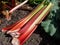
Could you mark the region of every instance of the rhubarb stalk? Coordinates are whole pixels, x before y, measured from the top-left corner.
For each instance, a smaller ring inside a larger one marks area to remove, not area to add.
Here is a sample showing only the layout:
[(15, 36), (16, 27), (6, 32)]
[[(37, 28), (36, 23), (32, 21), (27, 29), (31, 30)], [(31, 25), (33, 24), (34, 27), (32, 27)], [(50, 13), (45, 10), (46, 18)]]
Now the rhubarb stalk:
[(25, 0), (25, 1), (15, 7), (9, 11), (9, 13), (13, 13), (13, 11), (14, 11), (23, 5), (29, 1), (27, 0)]
[(6, 32), (13, 28), (15, 26), (21, 21), (25, 19), (25, 18), (22, 19), (12, 25), (10, 25), (6, 27), (2, 28), (2, 32)]
[[(25, 43), (24, 42), (28, 41), (27, 40), (32, 34), (38, 26), (38, 25), (36, 25), (31, 32), (25, 39), (21, 44), (21, 45)], [(49, 12), (51, 8), (50, 8), (48, 12), (46, 12), (45, 17), (44, 15), (38, 23), (39, 25), (42, 21), (46, 16)]]
[(40, 4), (28, 15), (28, 16), (22, 21), (10, 30), (9, 29), (8, 33), (16, 31), (15, 32), (18, 30), (30, 20), (43, 6), (44, 8), (44, 3)]
[[(30, 26), (36, 19), (39, 15), (40, 14), (41, 14), (44, 9), (45, 9), (47, 5), (43, 8), (33, 17), (32, 18), (29, 22), (26, 23), (28, 24), (24, 24), (26, 25), (22, 27), (24, 28), (21, 28), (21, 31), (20, 29), (18, 35), (20, 32), (20, 35), (26, 31)], [(12, 33), (9, 34), (12, 35), (14, 38), (14, 34)], [(15, 34), (16, 36), (16, 33)]]
[(28, 27), (29, 29), (29, 27), (36, 19), (39, 15), (39, 13), (40, 15), (47, 6), (46, 4), (37, 14), (36, 13), (34, 17), (32, 17), (32, 19), (28, 22), (27, 23), (25, 26), (25, 27), (22, 28), (21, 31), (19, 29), (19, 33), (21, 33), (21, 34), (25, 32), (27, 29)]
[(41, 21), (41, 18), (43, 18), (47, 12), (47, 11), (51, 11), (50, 10), (53, 5), (51, 2), (47, 7), (40, 15), (34, 22), (27, 30), (27, 31), (22, 34), (18, 39), (19, 41), (20, 39), (20, 44), (24, 41), (27, 36), (33, 31), (32, 29), (37, 25), (35, 24), (39, 24), (37, 23)]

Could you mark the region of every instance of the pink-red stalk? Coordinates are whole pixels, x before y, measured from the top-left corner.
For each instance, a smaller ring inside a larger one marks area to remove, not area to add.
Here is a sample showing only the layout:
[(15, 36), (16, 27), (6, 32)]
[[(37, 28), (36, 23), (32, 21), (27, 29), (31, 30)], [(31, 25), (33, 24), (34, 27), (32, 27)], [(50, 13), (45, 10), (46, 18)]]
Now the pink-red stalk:
[(32, 30), (30, 34), (28, 34), (28, 36), (21, 42), (20, 40), (20, 45), (23, 45), (29, 38), (36, 29), (37, 28), (37, 24)]
[[(19, 30), (21, 29), (19, 28), (21, 28), (33, 17), (43, 6), (43, 4), (39, 5), (27, 16), (23, 21), (22, 21), (14, 27), (8, 31), (8, 33), (13, 32)], [(40, 7), (40, 8), (39, 9), (39, 7)]]
[(19, 22), (24, 20), (25, 18), (22, 19), (12, 25), (10, 25), (4, 28), (2, 28), (2, 32), (7, 32), (8, 31), (18, 24)]
[(20, 35), (26, 31), (30, 26), (36, 19), (39, 15), (39, 13), (40, 15), (43, 11), (47, 6), (47, 5), (44, 7), (33, 17), (32, 18), (32, 19), (28, 22), (27, 23), (21, 30), (20, 29), (18, 33), (20, 33)]
[[(43, 13), (40, 14), (40, 16), (34, 21), (34, 23), (28, 28), (27, 31), (23, 33), (18, 39), (20, 40), (20, 43), (22, 43), (25, 39), (33, 31), (32, 29), (36, 26), (36, 24), (38, 24), (40, 22), (41, 23), (40, 21), (42, 21), (41, 18), (43, 18), (44, 17), (44, 14), (45, 16), (47, 15), (46, 13), (47, 13), (47, 11), (50, 11), (52, 4), (51, 3), (47, 6), (47, 8), (45, 9), (45, 11), (43, 11)], [(46, 14), (46, 15), (45, 15)]]
[[(29, 38), (36, 29), (38, 26), (39, 25), (36, 25), (31, 32), (25, 39), (22, 43), (19, 44), (22, 45), (29, 39)], [(50, 11), (48, 11), (45, 15), (44, 17), (43, 15), (43, 17), (38, 24), (40, 24), (42, 21)], [(49, 8), (49, 10), (50, 10), (50, 9)]]
[[(25, 0), (25, 1), (15, 7), (8, 12), (11, 13), (12, 13), (17, 9), (29, 1), (27, 0)], [(12, 0), (12, 1), (13, 1), (14, 0)]]

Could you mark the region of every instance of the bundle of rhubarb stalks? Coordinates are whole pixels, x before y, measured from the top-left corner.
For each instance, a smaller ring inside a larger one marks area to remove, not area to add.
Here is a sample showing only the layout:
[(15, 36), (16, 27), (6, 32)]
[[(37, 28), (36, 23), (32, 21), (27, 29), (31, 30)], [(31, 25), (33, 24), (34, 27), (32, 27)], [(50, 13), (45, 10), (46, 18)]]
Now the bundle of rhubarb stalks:
[[(37, 5), (37, 7), (29, 14), (27, 14), (29, 15), (25, 17), (14, 24), (10, 26), (6, 27), (2, 29), (2, 32), (9, 34), (13, 37), (12, 42), (13, 45), (23, 45), (28, 39), (36, 29), (38, 26), (42, 21), (48, 14), (53, 6), (54, 5), (50, 2), (46, 2), (46, 0), (44, 0), (41, 4)], [(11, 11), (12, 11), (12, 10), (11, 9)]]

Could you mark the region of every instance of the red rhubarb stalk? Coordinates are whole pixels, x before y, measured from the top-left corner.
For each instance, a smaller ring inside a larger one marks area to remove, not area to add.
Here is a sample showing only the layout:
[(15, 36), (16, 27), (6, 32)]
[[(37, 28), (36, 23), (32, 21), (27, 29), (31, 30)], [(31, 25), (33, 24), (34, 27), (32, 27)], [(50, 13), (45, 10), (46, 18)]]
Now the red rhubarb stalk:
[(2, 28), (2, 32), (6, 32), (13, 28), (15, 26), (21, 21), (25, 19), (25, 18), (22, 19), (12, 25), (10, 25), (4, 28)]
[(26, 37), (22, 43), (19, 44), (22, 45), (29, 39), (29, 38), (36, 29), (37, 28), (37, 24), (32, 30), (30, 34)]
[[(36, 26), (35, 26), (31, 32), (25, 39), (22, 43), (19, 43), (22, 45), (27, 41), (32, 34), (36, 29), (38, 26), (38, 24), (40, 24), (42, 21), (46, 16), (50, 11), (48, 11), (45, 15), (45, 17), (44, 15)], [(49, 8), (49, 10), (50, 10), (50, 9)]]
[(20, 35), (26, 31), (28, 27), (29, 29), (30, 26), (36, 19), (39, 15), (39, 13), (40, 15), (43, 11), (47, 6), (47, 5), (44, 7), (33, 17), (32, 18), (25, 26), (25, 27), (22, 28), (20, 32), (19, 30)]
[(37, 12), (45, 5), (43, 4), (41, 4), (37, 6), (26, 18), (14, 27), (10, 30), (9, 29), (8, 33), (16, 31), (20, 29), (21, 27), (22, 29), (22, 26), (26, 24)]
[[(24, 25), (21, 29), (21, 32), (20, 30), (17, 32), (19, 36), (19, 32), (20, 34), (20, 35), (26, 31), (36, 19), (39, 15), (40, 14), (41, 14), (44, 9), (45, 9), (47, 5), (43, 8), (33, 17), (32, 18), (29, 22), (26, 22), (28, 23)], [(15, 34), (16, 36), (16, 31), (14, 35), (13, 33), (15, 32), (9, 34), (12, 35), (14, 37)]]
[(18, 41), (19, 39), (21, 44), (25, 39), (33, 30), (32, 29), (37, 25), (35, 24), (39, 24), (37, 23), (41, 21), (41, 18), (43, 18), (43, 15), (44, 17), (47, 12), (48, 10), (49, 12), (52, 6), (52, 3), (50, 3), (47, 7), (40, 15), (34, 22), (27, 30), (27, 31), (22, 34), (18, 39)]

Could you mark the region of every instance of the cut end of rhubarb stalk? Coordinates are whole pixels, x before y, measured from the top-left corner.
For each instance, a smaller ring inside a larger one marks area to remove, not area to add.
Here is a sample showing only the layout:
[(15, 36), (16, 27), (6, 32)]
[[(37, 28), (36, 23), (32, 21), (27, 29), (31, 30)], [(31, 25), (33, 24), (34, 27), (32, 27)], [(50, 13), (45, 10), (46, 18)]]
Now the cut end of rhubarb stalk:
[(7, 31), (7, 34), (14, 33), (18, 31), (20, 29), (17, 29), (13, 31)]
[(12, 43), (12, 45), (20, 45), (20, 43), (18, 39), (17, 38), (13, 38)]
[(14, 38), (14, 37), (17, 38), (21, 35), (19, 34), (21, 33), (15, 32), (9, 34)]
[(7, 34), (9, 34), (13, 37), (17, 37), (15, 38), (19, 37), (20, 33), (18, 33), (18, 30), (13, 30), (15, 31), (7, 31)]

